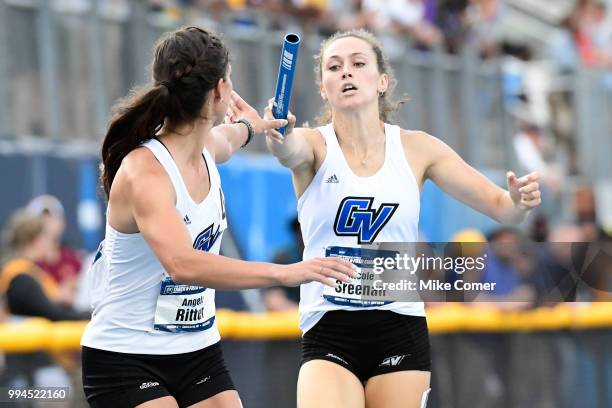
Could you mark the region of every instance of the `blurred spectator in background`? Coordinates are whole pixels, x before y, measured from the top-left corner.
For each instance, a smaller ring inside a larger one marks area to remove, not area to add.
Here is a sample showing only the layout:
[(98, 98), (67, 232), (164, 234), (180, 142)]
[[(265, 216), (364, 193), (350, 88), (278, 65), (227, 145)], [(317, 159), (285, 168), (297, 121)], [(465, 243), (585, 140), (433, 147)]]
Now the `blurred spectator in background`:
[(383, 44), (390, 59), (394, 59), (404, 54), (405, 50), (412, 45), (425, 48), (432, 48), (442, 43), (442, 34), (426, 17), (426, 7), (425, 0), (390, 0), (386, 1), (370, 0), (362, 0), (356, 3), (356, 14), (350, 19), (341, 20), (341, 30), (356, 28), (365, 28), (374, 32)]
[(24, 210), (19, 210), (10, 219), (3, 232), (3, 239), (8, 251), (8, 257), (0, 274), (0, 293), (6, 294), (8, 310), (14, 315), (43, 317), (52, 320), (74, 320), (89, 319), (89, 314), (75, 312), (66, 302), (61, 290), (56, 281), (46, 272), (37, 266), (37, 262), (47, 261), (54, 253), (59, 238), (56, 231), (52, 229), (42, 216), (36, 215)]
[(575, 215), (577, 224), (582, 229), (582, 241), (587, 242), (592, 242), (602, 238), (603, 234), (597, 223), (597, 218), (595, 196), (592, 186), (584, 184), (577, 187), (573, 195), (573, 212)]
[[(529, 121), (523, 121), (520, 125), (520, 130), (513, 137), (514, 152), (521, 170), (530, 173), (536, 171), (539, 175), (540, 190), (542, 195), (542, 205), (534, 212), (533, 227), (545, 228), (548, 220), (557, 221), (562, 213), (561, 192), (563, 173), (555, 158), (549, 159), (554, 153), (554, 149), (547, 141), (541, 127)], [(545, 241), (547, 231), (540, 231), (532, 229), (532, 239), (537, 242)]]
[(533, 277), (537, 283), (536, 290), (538, 291), (536, 305), (552, 305), (562, 301), (572, 301), (576, 300), (576, 291), (577, 283), (574, 276), (571, 272), (574, 267), (572, 257), (572, 244), (584, 241), (584, 237), (580, 228), (574, 224), (565, 223), (553, 226), (547, 238), (548, 242), (542, 245), (536, 253), (536, 272)]
[[(600, 0), (578, 0), (573, 9), (563, 22), (563, 26), (571, 33), (575, 45), (575, 49), (580, 60), (583, 64), (589, 67), (597, 66), (612, 67), (612, 29), (609, 23), (606, 3)], [(554, 55), (558, 56), (568, 55), (570, 48), (566, 41), (558, 41), (558, 46), (554, 49), (557, 51)], [(560, 46), (567, 46), (565, 50)], [(565, 58), (559, 60), (564, 63)]]
[(465, 13), (465, 24), (469, 33), (467, 38), (468, 46), (472, 47), (477, 50), (482, 58), (487, 59), (497, 55), (499, 50), (499, 32), (501, 27), (499, 23), (500, 11), (501, 6), (499, 0), (470, 0), (469, 5)]
[(51, 195), (40, 195), (29, 202), (26, 209), (33, 214), (41, 216), (45, 224), (45, 228), (56, 238), (48, 256), (44, 259), (37, 261), (37, 264), (54, 279), (59, 285), (61, 289), (61, 301), (66, 304), (71, 305), (73, 302), (78, 278), (82, 265), (82, 257), (80, 253), (63, 242), (62, 238), (65, 232), (66, 224), (63, 205), (57, 198)]
[[(280, 311), (293, 310), (297, 311), (300, 295), (300, 286), (296, 287), (275, 287), (264, 289), (263, 296), (264, 304), (267, 310), (274, 311)], [(296, 216), (291, 221), (289, 225), (292, 233), (292, 243), (276, 253), (272, 262), (280, 264), (289, 264), (302, 261), (304, 246), (299, 222)]]
[(579, 56), (575, 37), (578, 31), (578, 24), (579, 18), (575, 8), (561, 21), (559, 27), (554, 31), (549, 40), (546, 52), (546, 57), (552, 61), (559, 72), (563, 73), (572, 72), (576, 69), (579, 61)]
[(606, 19), (607, 8), (605, 3), (599, 0), (578, 0), (575, 11), (578, 21), (577, 29), (574, 34), (579, 54), (583, 63), (588, 66), (593, 66), (612, 67), (612, 57), (610, 47), (612, 39), (611, 36), (612, 32)]
[[(57, 232), (45, 220), (43, 216), (33, 214), (25, 210), (17, 210), (9, 220), (3, 232), (3, 241), (9, 254), (0, 273), (0, 294), (6, 295), (8, 310), (13, 320), (22, 317), (43, 317), (54, 321), (61, 320), (84, 320), (89, 318), (89, 313), (79, 313), (61, 302), (61, 292), (55, 280), (43, 270), (37, 266), (35, 262), (46, 261), (53, 254), (58, 239)], [(6, 385), (21, 381), (23, 386), (68, 386), (72, 383), (63, 369), (52, 364), (54, 360), (73, 375), (78, 365), (78, 359), (70, 353), (53, 353), (53, 361), (44, 351), (24, 354), (11, 354), (7, 356), (7, 369), (0, 377), (0, 384)]]
[[(579, 172), (579, 161), (576, 148), (574, 96), (571, 87), (558, 86), (558, 89), (551, 89), (549, 99), (551, 114), (551, 129), (559, 145), (565, 150), (567, 158), (567, 173), (573, 175)], [(551, 35), (544, 53), (545, 57), (552, 62), (551, 67), (557, 75), (573, 74), (580, 64), (580, 57), (576, 38), (579, 34), (579, 13), (575, 7), (560, 23), (559, 27)]]
[(465, 14), (469, 0), (439, 0), (435, 16), (435, 20), (438, 26), (444, 34), (444, 39), (447, 51), (453, 54), (459, 53), (462, 49), (467, 33)]
[(513, 142), (515, 153), (522, 170), (528, 173), (534, 172), (538, 172), (540, 178), (543, 196), (551, 193), (556, 195), (559, 191), (560, 187), (561, 179), (560, 169), (556, 166), (548, 163), (545, 159), (547, 147), (540, 127), (534, 124), (528, 123), (522, 123), (520, 131), (513, 137)]
[(491, 305), (504, 310), (524, 309), (532, 306), (535, 300), (535, 290), (531, 280), (534, 267), (530, 254), (525, 252), (524, 239), (520, 232), (510, 227), (501, 227), (488, 234), (487, 239), (489, 245), (484, 269), (481, 282), (495, 284), (494, 289), (478, 296), (478, 301), (494, 301)]

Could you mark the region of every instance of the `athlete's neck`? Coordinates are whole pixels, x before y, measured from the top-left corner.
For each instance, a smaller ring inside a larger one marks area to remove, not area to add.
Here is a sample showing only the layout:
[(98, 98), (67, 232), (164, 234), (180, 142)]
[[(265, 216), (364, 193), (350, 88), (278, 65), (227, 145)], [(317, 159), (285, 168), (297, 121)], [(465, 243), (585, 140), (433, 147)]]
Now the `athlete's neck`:
[(379, 118), (378, 109), (373, 110), (352, 112), (334, 112), (332, 116), (332, 123), (338, 140), (341, 145), (354, 145), (362, 151), (368, 151), (378, 146), (384, 138), (384, 125)]
[(200, 119), (191, 124), (168, 127), (163, 127), (158, 134), (159, 139), (170, 151), (175, 161), (183, 163), (201, 163), (202, 154), (207, 139), (211, 137), (212, 121)]

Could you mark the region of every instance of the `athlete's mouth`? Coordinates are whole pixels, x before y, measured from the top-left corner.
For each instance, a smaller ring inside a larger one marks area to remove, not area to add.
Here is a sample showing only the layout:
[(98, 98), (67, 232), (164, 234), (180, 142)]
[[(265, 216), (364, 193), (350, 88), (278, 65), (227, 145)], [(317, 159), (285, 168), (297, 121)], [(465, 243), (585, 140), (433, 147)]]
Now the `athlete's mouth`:
[(345, 84), (342, 88), (342, 93), (344, 93), (353, 90), (357, 90), (357, 87), (352, 84), (348, 83), (349, 84)]

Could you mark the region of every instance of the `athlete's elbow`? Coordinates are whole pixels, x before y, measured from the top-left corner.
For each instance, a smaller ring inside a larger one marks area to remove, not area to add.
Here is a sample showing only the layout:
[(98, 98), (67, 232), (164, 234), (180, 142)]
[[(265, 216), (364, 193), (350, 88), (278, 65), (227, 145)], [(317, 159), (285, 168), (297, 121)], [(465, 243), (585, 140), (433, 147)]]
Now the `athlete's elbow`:
[(177, 254), (168, 256), (165, 260), (162, 260), (162, 263), (166, 272), (175, 283), (188, 284), (193, 280), (193, 275), (190, 270), (193, 263), (189, 261), (188, 257), (182, 254), (176, 255)]
[(299, 166), (299, 162), (292, 157), (280, 158), (279, 156), (278, 160), (281, 165), (289, 169), (294, 169)]

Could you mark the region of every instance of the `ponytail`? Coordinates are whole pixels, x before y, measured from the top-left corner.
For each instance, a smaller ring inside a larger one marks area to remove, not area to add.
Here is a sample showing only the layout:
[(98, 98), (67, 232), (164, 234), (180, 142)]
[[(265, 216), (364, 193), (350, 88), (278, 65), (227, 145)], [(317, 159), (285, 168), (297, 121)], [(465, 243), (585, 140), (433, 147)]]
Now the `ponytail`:
[(145, 142), (155, 137), (166, 121), (174, 126), (192, 123), (201, 116), (202, 109), (209, 93), (227, 73), (229, 61), (228, 51), (220, 39), (211, 33), (196, 27), (187, 27), (167, 34), (156, 44), (151, 72), (153, 84), (134, 91), (117, 105), (102, 146), (101, 184), (108, 199), (113, 181), (123, 159), (133, 150)]
[(160, 84), (133, 91), (127, 98), (119, 102), (112, 118), (102, 146), (101, 184), (108, 199), (111, 186), (123, 159), (133, 150), (148, 140), (152, 139), (163, 124), (169, 102), (170, 93), (167, 86)]

